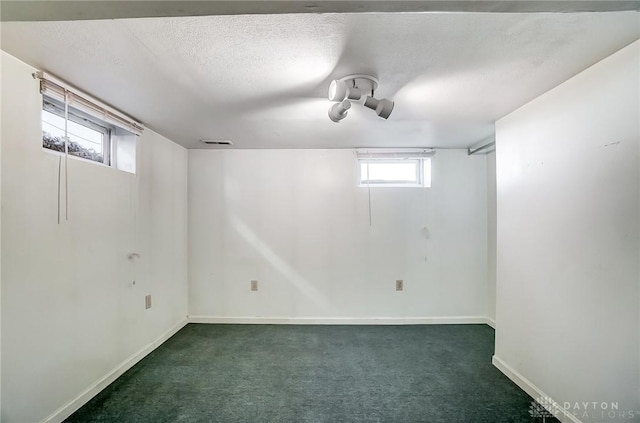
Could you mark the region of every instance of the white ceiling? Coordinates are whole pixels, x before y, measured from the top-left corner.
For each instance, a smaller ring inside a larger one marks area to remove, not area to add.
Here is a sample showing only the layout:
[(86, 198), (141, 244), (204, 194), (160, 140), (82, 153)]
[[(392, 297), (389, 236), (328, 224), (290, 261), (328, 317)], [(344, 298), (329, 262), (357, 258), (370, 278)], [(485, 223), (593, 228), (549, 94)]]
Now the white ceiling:
[(374, 1), (360, 0), (321, 1), (315, 0), (275, 1), (263, 0), (223, 1), (161, 0), (130, 1), (112, 0), (89, 1), (84, 0), (0, 0), (1, 8), (0, 21), (61, 21), (128, 18), (190, 16), (267, 14), (306, 13), (372, 13), (463, 12), (508, 13), (535, 13), (598, 12), (635, 10), (640, 12), (640, 0), (573, 0), (569, 1), (529, 0), (474, 0), (470, 1), (450, 0), (378, 0)]
[[(143, 122), (147, 126), (188, 148), (206, 148), (199, 139), (232, 139), (236, 148), (321, 148), (417, 146), (466, 147), (492, 135), (494, 121), (640, 37), (640, 13), (632, 12), (510, 14), (486, 13), (311, 14), (245, 15), (50, 22), (1, 22), (2, 49), (34, 66), (51, 73)], [(326, 96), (329, 80), (353, 73), (371, 73), (381, 80), (375, 96), (393, 99), (397, 104), (388, 122), (376, 117), (372, 111), (354, 106), (346, 119), (337, 125), (326, 117), (330, 103)]]

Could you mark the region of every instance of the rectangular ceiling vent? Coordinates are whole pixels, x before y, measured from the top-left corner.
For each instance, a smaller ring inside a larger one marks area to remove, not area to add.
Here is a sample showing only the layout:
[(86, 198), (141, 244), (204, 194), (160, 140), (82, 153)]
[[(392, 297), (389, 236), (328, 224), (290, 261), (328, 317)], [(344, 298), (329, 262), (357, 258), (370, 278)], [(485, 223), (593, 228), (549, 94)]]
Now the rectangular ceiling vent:
[(203, 139), (201, 142), (208, 145), (221, 145), (226, 146), (233, 145), (233, 142), (230, 140), (214, 140)]

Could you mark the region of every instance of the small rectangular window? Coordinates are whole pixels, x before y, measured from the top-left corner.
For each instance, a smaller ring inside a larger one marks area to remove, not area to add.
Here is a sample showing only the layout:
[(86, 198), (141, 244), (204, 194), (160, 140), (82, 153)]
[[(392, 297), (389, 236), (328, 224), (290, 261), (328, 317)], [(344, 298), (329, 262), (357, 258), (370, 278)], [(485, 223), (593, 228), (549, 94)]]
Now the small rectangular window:
[(431, 187), (431, 161), (427, 154), (433, 155), (432, 153), (400, 151), (371, 152), (371, 149), (364, 152), (358, 152), (359, 186), (396, 187)]
[[(110, 165), (110, 149), (111, 133), (115, 127), (69, 106), (66, 124), (68, 154), (74, 156), (108, 165)], [(65, 113), (64, 104), (52, 98), (43, 96), (42, 124), (43, 136), (43, 147), (65, 153)]]
[(386, 160), (360, 160), (360, 180), (361, 184), (377, 184), (416, 185), (420, 184), (420, 160), (400, 160), (396, 161)]
[(40, 80), (40, 91), (43, 97), (42, 110), (42, 142), (43, 148), (72, 156), (99, 163), (132, 173), (136, 171), (136, 138), (144, 131), (141, 125), (119, 112), (43, 72), (37, 72), (33, 75)]

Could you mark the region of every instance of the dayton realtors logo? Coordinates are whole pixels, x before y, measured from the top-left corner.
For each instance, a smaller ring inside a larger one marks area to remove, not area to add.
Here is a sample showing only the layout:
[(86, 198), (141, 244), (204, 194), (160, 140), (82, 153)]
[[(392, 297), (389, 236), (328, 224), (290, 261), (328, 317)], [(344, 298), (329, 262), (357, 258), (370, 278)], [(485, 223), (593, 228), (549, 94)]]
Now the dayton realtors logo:
[(566, 414), (570, 414), (582, 420), (590, 419), (600, 421), (605, 420), (622, 420), (633, 419), (640, 416), (639, 411), (627, 410), (620, 410), (619, 403), (617, 402), (563, 402), (563, 408)]
[(555, 417), (560, 411), (559, 405), (549, 397), (539, 397), (532, 401), (529, 409), (529, 413), (532, 417), (537, 418), (542, 418), (542, 421), (545, 422), (547, 418)]
[(548, 397), (540, 397), (532, 401), (529, 410), (529, 414), (533, 417), (542, 419), (543, 423), (547, 418), (556, 417), (561, 411), (566, 415), (572, 415), (584, 421), (589, 419), (597, 421), (608, 420), (628, 420), (636, 418), (640, 415), (640, 411), (626, 410), (620, 410), (619, 402), (564, 402), (562, 406)]

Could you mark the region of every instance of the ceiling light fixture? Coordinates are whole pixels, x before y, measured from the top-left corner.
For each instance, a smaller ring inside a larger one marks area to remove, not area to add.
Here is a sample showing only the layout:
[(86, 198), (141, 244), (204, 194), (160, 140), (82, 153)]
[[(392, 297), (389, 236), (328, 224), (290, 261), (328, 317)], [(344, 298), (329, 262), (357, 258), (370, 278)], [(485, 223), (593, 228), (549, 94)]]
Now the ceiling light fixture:
[(392, 111), (395, 103), (387, 99), (383, 99), (379, 100), (371, 96), (367, 96), (364, 103), (364, 106), (371, 109), (375, 111), (378, 116), (387, 119), (390, 115)]
[(349, 110), (351, 106), (351, 102), (348, 100), (344, 100), (339, 103), (334, 104), (329, 110), (328, 114), (330, 119), (334, 122), (337, 123), (346, 117)]
[(334, 101), (340, 102), (346, 99), (355, 100), (359, 100), (362, 96), (362, 91), (354, 86), (348, 86), (346, 82), (342, 80), (333, 80), (330, 85), (328, 94), (329, 100)]
[[(332, 121), (336, 123), (345, 118), (348, 110), (351, 106), (351, 100), (361, 104), (375, 111), (378, 116), (387, 119), (390, 115), (394, 106), (394, 102), (387, 99), (377, 99), (373, 97), (378, 86), (378, 80), (370, 75), (358, 75), (351, 75), (331, 81), (328, 92), (328, 97), (330, 101), (338, 102), (329, 109), (329, 116)], [(364, 96), (364, 102), (361, 101)]]

